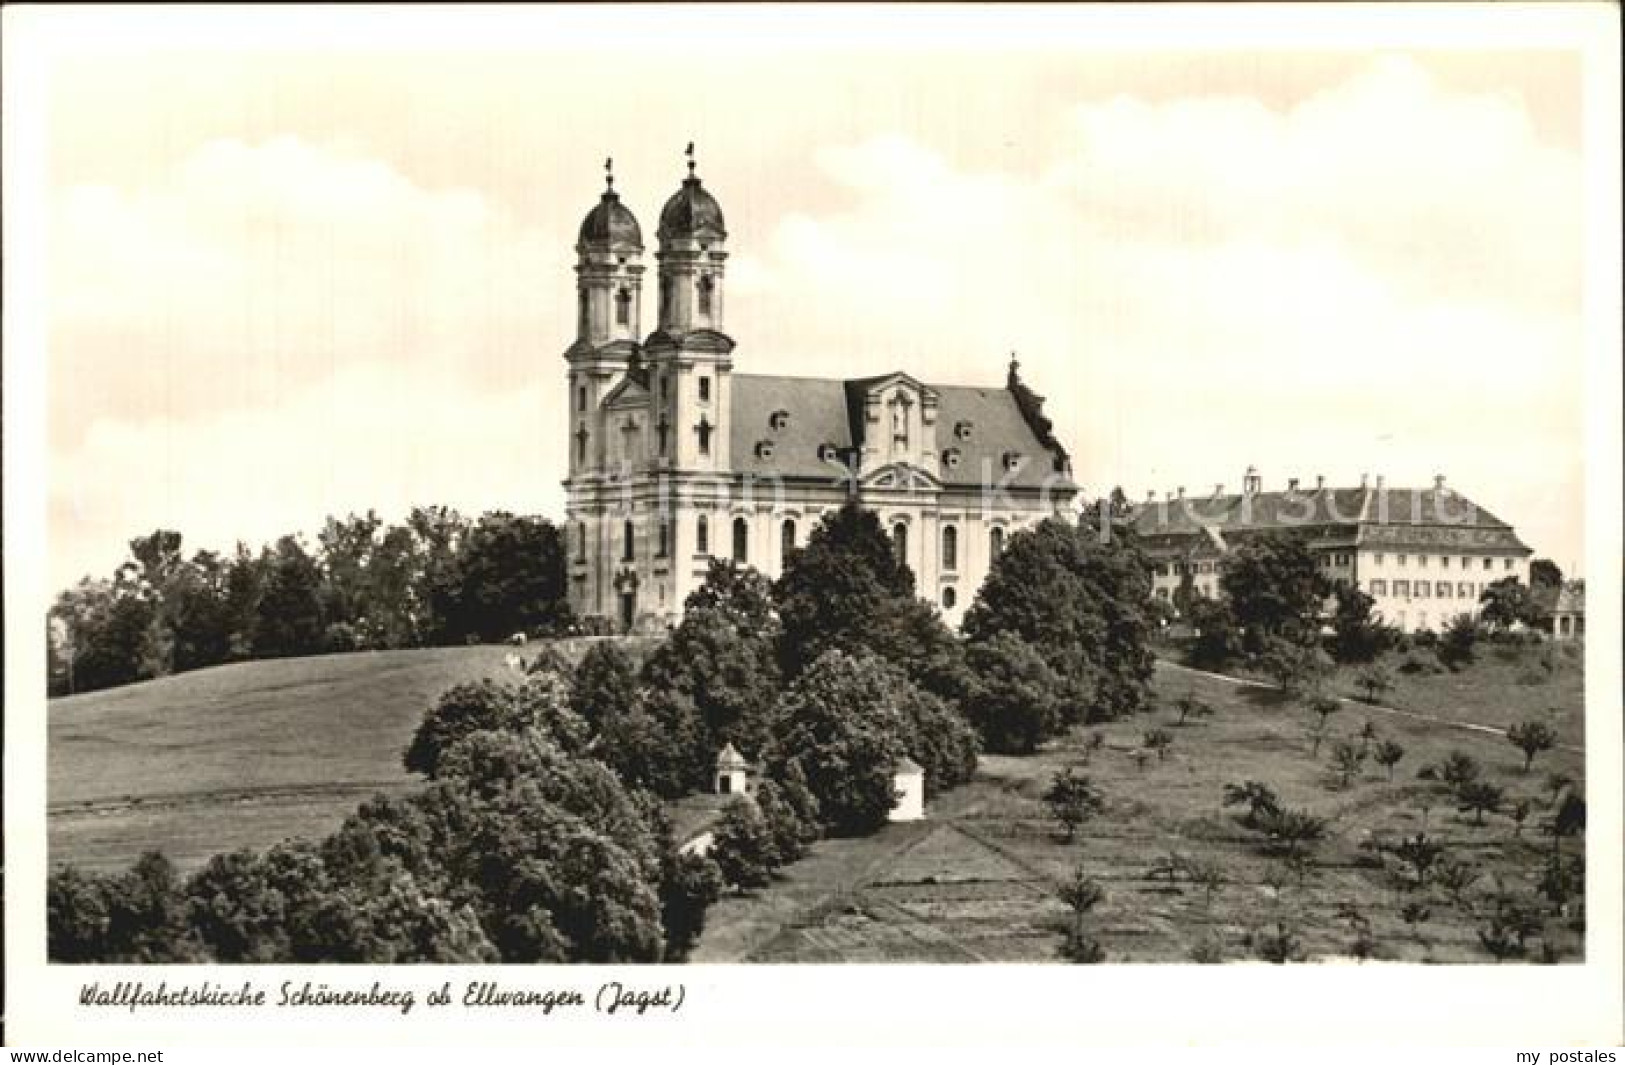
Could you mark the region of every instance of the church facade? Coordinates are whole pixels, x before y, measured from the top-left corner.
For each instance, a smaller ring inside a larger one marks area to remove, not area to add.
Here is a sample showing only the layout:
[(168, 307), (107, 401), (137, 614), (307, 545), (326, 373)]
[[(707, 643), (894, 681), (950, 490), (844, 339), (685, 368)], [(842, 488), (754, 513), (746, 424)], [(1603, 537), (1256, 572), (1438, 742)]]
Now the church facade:
[(1067, 514), (1077, 493), (1068, 456), (1042, 412), (1043, 400), (1023, 383), (1013, 360), (1003, 387), (931, 384), (900, 370), (858, 380), (740, 373), (750, 358), (725, 331), (727, 232), (722, 208), (692, 170), (660, 212), (652, 286), (653, 330), (642, 333), (647, 268), (641, 228), (608, 179), (608, 188), (581, 224), (577, 246), (577, 334), (565, 352), (568, 391), (567, 572), (570, 604), (578, 618), (601, 619), (616, 629), (657, 628), (678, 620), (686, 597), (704, 581), (711, 558), (731, 558), (775, 578), (821, 517), (853, 498), (877, 513), (916, 578), (919, 595), (937, 604), (948, 624), (959, 623), (1007, 536), (1054, 513)]

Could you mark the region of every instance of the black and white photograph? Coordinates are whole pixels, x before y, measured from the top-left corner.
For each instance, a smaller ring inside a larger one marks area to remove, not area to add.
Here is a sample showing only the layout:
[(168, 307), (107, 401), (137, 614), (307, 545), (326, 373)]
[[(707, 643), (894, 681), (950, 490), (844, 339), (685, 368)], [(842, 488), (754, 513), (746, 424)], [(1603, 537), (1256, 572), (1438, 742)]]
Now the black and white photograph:
[(1620, 944), (1618, 8), (1580, 3), (1504, 13), (1468, 3), (1449, 12), (1281, 7), (739, 7), (281, 8), (8, 10), (7, 95), (6, 577), (7, 955), (63, 987), (59, 1019), (90, 1002), (134, 1024), (147, 965), (174, 987), (299, 966), (309, 993), (452, 965), (502, 981), (633, 965), (651, 986), (834, 966), (872, 982), (953, 965), (968, 988), (1000, 973), (1162, 969), (1197, 988), (1295, 965), (1307, 979), (1519, 978), (1569, 1005), (1549, 1042), (1618, 1039)]

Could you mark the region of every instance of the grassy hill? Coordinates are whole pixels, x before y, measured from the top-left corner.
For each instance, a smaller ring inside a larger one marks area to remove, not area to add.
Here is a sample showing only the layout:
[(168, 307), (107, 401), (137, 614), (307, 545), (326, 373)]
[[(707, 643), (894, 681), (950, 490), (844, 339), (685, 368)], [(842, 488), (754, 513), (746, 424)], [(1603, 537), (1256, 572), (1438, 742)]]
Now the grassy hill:
[(483, 646), (348, 654), (233, 664), (50, 702), (48, 772), (50, 857), (100, 871), (122, 867), (147, 848), (159, 848), (184, 868), (194, 866), (213, 854), (240, 846), (268, 846), (290, 835), (320, 835), (332, 829), (368, 794), (417, 786), (400, 764), (400, 755), (426, 708), (449, 686), (486, 677), (510, 675), (504, 646)]

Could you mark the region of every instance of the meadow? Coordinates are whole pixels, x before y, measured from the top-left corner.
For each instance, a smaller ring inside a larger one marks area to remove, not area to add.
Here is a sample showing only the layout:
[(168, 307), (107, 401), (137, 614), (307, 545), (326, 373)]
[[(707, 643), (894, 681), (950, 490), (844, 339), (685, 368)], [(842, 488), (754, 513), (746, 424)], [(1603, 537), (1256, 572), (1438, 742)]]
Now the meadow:
[(515, 675), (504, 662), (510, 648), (476, 646), (346, 654), (237, 663), (49, 702), (48, 760), (49, 858), (103, 873), (123, 868), (147, 849), (160, 849), (182, 869), (194, 868), (216, 853), (242, 847), (266, 847), (290, 836), (318, 837), (332, 830), (368, 795), (417, 788), (421, 780), (403, 768), (400, 756), (425, 711), (446, 687), (483, 678)]

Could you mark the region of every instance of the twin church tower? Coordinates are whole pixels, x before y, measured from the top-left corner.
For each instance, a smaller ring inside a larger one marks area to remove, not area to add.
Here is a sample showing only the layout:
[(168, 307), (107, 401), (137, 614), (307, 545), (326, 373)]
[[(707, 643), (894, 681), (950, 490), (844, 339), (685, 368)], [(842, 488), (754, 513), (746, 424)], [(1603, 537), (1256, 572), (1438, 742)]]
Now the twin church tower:
[(856, 497), (879, 513), (901, 554), (915, 572), (920, 594), (938, 603), (950, 623), (959, 621), (1007, 533), (1069, 504), (1075, 492), (1066, 453), (1053, 438), (1039, 397), (1021, 383), (1013, 362), (1004, 389), (929, 386), (900, 371), (860, 380), (735, 374), (734, 341), (724, 330), (727, 227), (721, 206), (696, 175), (691, 144), (686, 177), (661, 210), (655, 251), (657, 304), (654, 329), (643, 336), (644, 245), (640, 223), (615, 192), (612, 172), (599, 201), (581, 222), (577, 240), (577, 335), (564, 353), (568, 368), (567, 581), (576, 616), (601, 619), (617, 630), (663, 627), (679, 618), (685, 597), (703, 582), (711, 557), (731, 558), (773, 577), (823, 514)]

